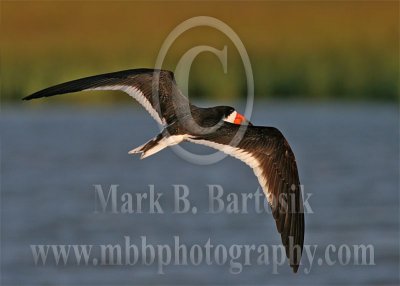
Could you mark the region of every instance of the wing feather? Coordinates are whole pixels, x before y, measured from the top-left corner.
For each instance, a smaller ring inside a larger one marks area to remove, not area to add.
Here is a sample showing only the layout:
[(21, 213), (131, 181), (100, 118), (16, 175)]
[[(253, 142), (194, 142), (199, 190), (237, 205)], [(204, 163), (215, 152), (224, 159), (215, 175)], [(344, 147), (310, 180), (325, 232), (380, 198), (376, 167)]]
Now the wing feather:
[(188, 100), (179, 90), (174, 79), (174, 75), (171, 71), (148, 69), (134, 69), (103, 74), (83, 78), (63, 83), (41, 90), (22, 99), (28, 100), (75, 92), (93, 90), (120, 90), (125, 92), (138, 101), (150, 114), (158, 123), (163, 125), (173, 123), (176, 119), (176, 110), (186, 108), (191, 106)]
[(300, 263), (303, 246), (304, 238), (304, 220), (302, 195), (300, 189), (300, 184), (295, 157), (288, 143), (280, 131), (275, 128), (267, 127), (248, 126), (244, 132), (241, 140), (235, 147), (232, 143), (232, 140), (241, 127), (230, 123), (226, 123), (215, 132), (209, 134), (190, 137), (187, 140), (191, 142), (208, 146), (214, 148), (234, 157), (241, 160), (252, 168), (264, 192), (271, 207), (273, 216), (276, 222), (277, 229), (281, 235), (281, 239), (291, 266), (296, 273)]

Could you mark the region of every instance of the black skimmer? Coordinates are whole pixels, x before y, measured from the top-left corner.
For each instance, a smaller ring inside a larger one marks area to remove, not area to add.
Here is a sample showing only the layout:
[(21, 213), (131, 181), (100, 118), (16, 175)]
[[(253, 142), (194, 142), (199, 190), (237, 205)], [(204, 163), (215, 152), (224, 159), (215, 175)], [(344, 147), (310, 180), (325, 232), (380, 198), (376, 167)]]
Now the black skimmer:
[(208, 108), (201, 108), (191, 104), (188, 99), (180, 91), (177, 86), (172, 72), (164, 70), (142, 69), (133, 69), (87, 77), (59, 84), (39, 91), (22, 99), (28, 100), (75, 92), (91, 90), (122, 90), (137, 100), (164, 129), (153, 139), (128, 153), (141, 153), (142, 159), (158, 152), (166, 147), (187, 141), (208, 146), (217, 149), (242, 161), (252, 168), (267, 198), (291, 266), (296, 273), (298, 269), (302, 253), (304, 240), (304, 221), (303, 204), (299, 178), (295, 157), (287, 141), (280, 131), (274, 127), (254, 126), (242, 115), (233, 108), (228, 106), (219, 106)]

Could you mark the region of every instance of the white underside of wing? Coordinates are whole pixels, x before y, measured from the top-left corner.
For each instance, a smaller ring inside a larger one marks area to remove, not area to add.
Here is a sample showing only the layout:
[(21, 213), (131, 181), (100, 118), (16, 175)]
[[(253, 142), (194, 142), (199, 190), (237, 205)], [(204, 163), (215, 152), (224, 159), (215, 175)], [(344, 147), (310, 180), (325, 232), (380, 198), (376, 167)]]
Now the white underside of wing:
[(201, 140), (191, 139), (190, 137), (185, 139), (190, 142), (207, 146), (216, 149), (225, 153), (240, 160), (245, 163), (253, 169), (253, 171), (257, 178), (269, 203), (272, 204), (272, 194), (269, 190), (267, 184), (267, 178), (263, 175), (262, 171), (263, 171), (259, 161), (253, 154), (243, 149), (242, 149), (228, 145), (221, 144), (206, 140)]
[(156, 110), (151, 104), (140, 90), (133, 86), (125, 85), (113, 85), (111, 86), (103, 86), (94, 88), (86, 89), (84, 90), (120, 90), (125, 92), (128, 94), (140, 103), (146, 110), (159, 124), (163, 125), (167, 124), (164, 118), (161, 118)]

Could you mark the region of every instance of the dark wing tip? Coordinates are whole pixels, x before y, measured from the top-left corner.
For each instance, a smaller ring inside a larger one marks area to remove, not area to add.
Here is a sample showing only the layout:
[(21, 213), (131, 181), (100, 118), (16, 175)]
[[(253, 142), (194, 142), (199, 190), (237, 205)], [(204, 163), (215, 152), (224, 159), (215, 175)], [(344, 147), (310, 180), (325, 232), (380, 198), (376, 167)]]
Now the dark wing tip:
[(60, 94), (70, 93), (84, 90), (90, 88), (97, 87), (117, 81), (122, 81), (130, 77), (142, 74), (159, 73), (160, 75), (167, 74), (172, 81), (175, 81), (173, 72), (168, 70), (164, 70), (145, 68), (141, 68), (137, 69), (133, 69), (91, 76), (63, 83), (44, 89), (22, 98), (22, 100), (30, 100), (39, 98), (48, 97)]
[(298, 272), (299, 265), (298, 264), (296, 265), (291, 265), (293, 272), (296, 273)]
[(23, 97), (21, 100), (27, 101), (30, 100), (37, 98), (41, 98), (40, 97), (36, 97), (36, 93), (34, 93), (28, 96)]
[(297, 194), (296, 199), (297, 199), (296, 204), (297, 204), (296, 209), (290, 210), (293, 207), (289, 201), (288, 204), (289, 209), (284, 216), (286, 217), (285, 221), (288, 220), (288, 223), (283, 226), (283, 229), (278, 230), (281, 234), (281, 239), (283, 244), (285, 248), (286, 255), (288, 259), (290, 266), (293, 270), (294, 273), (297, 273), (300, 263), (303, 251), (304, 243), (304, 215), (303, 208), (298, 206), (302, 203), (302, 199)]
[(64, 83), (57, 85), (41, 90), (22, 98), (22, 100), (26, 101), (29, 100), (52, 96), (60, 94), (70, 93), (80, 91), (84, 89), (84, 87), (80, 88), (81, 87), (74, 86), (74, 83), (78, 81), (72, 81), (70, 82)]
[(48, 89), (44, 89), (44, 90), (39, 91), (22, 98), (22, 100), (26, 101), (39, 98), (50, 96), (51, 95), (46, 95), (46, 90)]

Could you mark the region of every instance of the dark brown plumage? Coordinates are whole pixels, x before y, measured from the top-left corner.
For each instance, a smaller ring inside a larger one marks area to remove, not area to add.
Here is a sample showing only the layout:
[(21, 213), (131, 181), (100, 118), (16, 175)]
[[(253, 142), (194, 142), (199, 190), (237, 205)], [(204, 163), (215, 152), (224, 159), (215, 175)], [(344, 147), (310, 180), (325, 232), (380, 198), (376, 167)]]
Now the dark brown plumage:
[[(164, 125), (164, 130), (155, 138), (133, 150), (129, 153), (142, 153), (143, 158), (156, 153), (166, 147), (186, 141), (204, 145), (217, 149), (243, 161), (253, 169), (268, 200), (290, 264), (296, 273), (300, 263), (304, 240), (304, 219), (302, 195), (295, 157), (287, 141), (278, 129), (270, 127), (253, 126), (249, 121), (243, 121), (244, 117), (236, 112), (234, 108), (227, 106), (219, 106), (208, 108), (201, 108), (191, 104), (178, 88), (172, 72), (163, 70), (143, 69), (133, 69), (88, 77), (64, 83), (47, 88), (24, 98), (27, 100), (87, 90), (121, 90), (129, 94), (141, 104), (159, 124)], [(171, 143), (166, 139), (179, 138)], [(238, 121), (245, 125), (233, 124)]]
[[(223, 145), (229, 145), (250, 154), (258, 161), (262, 174), (266, 179), (265, 186), (259, 178), (261, 186), (267, 194), (271, 193), (269, 201), (276, 224), (278, 230), (281, 235), (282, 242), (285, 247), (287, 256), (294, 271), (297, 272), (299, 265), (303, 248), (304, 238), (304, 219), (303, 204), (300, 184), (295, 156), (286, 140), (282, 134), (278, 129), (271, 127), (249, 126), (241, 131), (239, 126), (225, 122), (219, 129), (212, 133), (199, 136), (194, 136), (190, 141), (194, 143), (202, 144), (213, 147), (203, 140), (217, 143)], [(242, 137), (236, 145), (234, 142), (234, 136)], [(238, 157), (235, 151), (231, 152), (227, 151), (230, 156)], [(254, 169), (254, 165), (248, 165)]]

